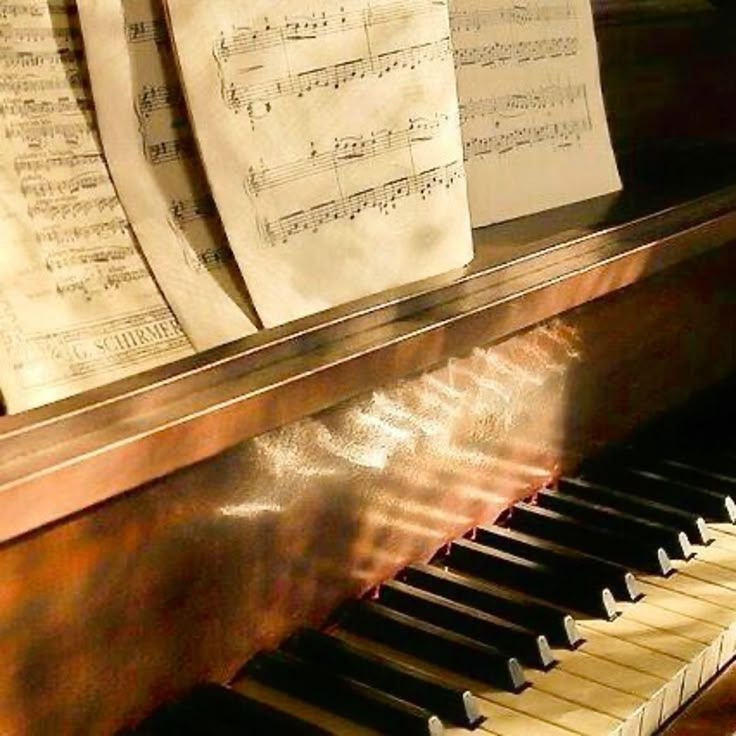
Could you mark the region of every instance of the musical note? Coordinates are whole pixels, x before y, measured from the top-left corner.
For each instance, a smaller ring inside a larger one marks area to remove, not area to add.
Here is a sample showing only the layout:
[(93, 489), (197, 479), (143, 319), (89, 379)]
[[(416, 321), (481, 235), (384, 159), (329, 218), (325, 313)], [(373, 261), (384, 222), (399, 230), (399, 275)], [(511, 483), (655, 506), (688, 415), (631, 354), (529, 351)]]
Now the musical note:
[(172, 202), (169, 208), (169, 211), (175, 221), (181, 225), (195, 220), (213, 217), (217, 213), (212, 196), (208, 194), (204, 196), (185, 200), (179, 199)]
[[(463, 264), (470, 258), (471, 242), (463, 187), (456, 184), (463, 170), (447, 0), (284, 0), (276, 5), (209, 0), (188, 5), (186, 0), (167, 0), (170, 27), (202, 156), (234, 252), (264, 323), (270, 326)], [(218, 84), (222, 103), (212, 108), (211, 90)]]
[(470, 99), (463, 102), (460, 107), (460, 121), (464, 123), (478, 117), (495, 115), (503, 117), (516, 117), (535, 111), (548, 110), (552, 108), (569, 106), (586, 97), (586, 86), (582, 84), (568, 84), (566, 85), (547, 85), (527, 91), (522, 91), (479, 99)]
[(291, 237), (304, 232), (316, 232), (330, 223), (345, 219), (354, 219), (361, 213), (367, 210), (378, 210), (385, 214), (396, 208), (398, 201), (416, 195), (426, 200), (437, 188), (449, 188), (464, 176), (463, 162), (454, 161), (443, 166), (439, 166), (334, 200), (314, 206), (307, 210), (292, 213), (272, 222), (260, 223), (263, 238), (272, 246), (287, 243)]
[(115, 246), (95, 249), (91, 248), (74, 248), (58, 250), (46, 256), (45, 263), (47, 270), (52, 271), (63, 270), (73, 266), (82, 266), (92, 264), (106, 264), (116, 261), (125, 261), (135, 254), (134, 249), (128, 247)]
[(546, 143), (551, 143), (560, 148), (565, 148), (580, 140), (582, 135), (591, 131), (592, 125), (589, 117), (520, 127), (510, 131), (484, 137), (475, 137), (467, 138), (464, 142), (464, 151), (466, 159), (494, 154), (502, 156), (516, 149)]
[(52, 171), (56, 169), (71, 169), (81, 167), (94, 167), (105, 163), (101, 152), (85, 152), (63, 153), (43, 152), (43, 154), (33, 153), (17, 156), (14, 161), (14, 170), (19, 174), (26, 172)]
[(53, 66), (69, 65), (78, 62), (82, 57), (81, 50), (70, 48), (60, 48), (53, 51), (26, 51), (11, 49), (0, 49), (0, 66), (6, 69), (21, 68), (33, 68)]
[(47, 3), (40, 4), (35, 2), (6, 3), (0, 6), (0, 18), (5, 19), (30, 18), (41, 18), (47, 12), (51, 15), (59, 15), (63, 16), (76, 14), (76, 4), (71, 0), (67, 1), (61, 0), (47, 0)]
[(150, 19), (131, 22), (126, 25), (126, 37), (128, 42), (133, 44), (146, 43), (152, 42), (159, 46), (168, 44), (169, 39), (165, 21), (163, 18), (152, 18)]
[(86, 89), (86, 81), (80, 69), (66, 68), (63, 76), (45, 77), (39, 78), (31, 76), (25, 76), (19, 77), (15, 75), (0, 74), (0, 91), (11, 91), (15, 94), (24, 93), (42, 93), (54, 91), (81, 90)]
[[(598, 76), (594, 29), (589, 0), (453, 0), (450, 22), (456, 47), (455, 56), (469, 198), (473, 225), (481, 226), (609, 192), (620, 185), (607, 131)], [(487, 196), (492, 187), (498, 193), (496, 197)], [(505, 181), (501, 191), (496, 184), (499, 180)]]
[(478, 31), (487, 26), (502, 25), (526, 25), (532, 23), (544, 24), (554, 21), (573, 21), (578, 17), (574, 7), (571, 3), (547, 5), (542, 3), (531, 3), (516, 2), (500, 4), (496, 7), (467, 10), (454, 8), (450, 14), (450, 24), (452, 32), (467, 31)]
[(103, 214), (114, 211), (118, 205), (117, 196), (110, 196), (68, 202), (58, 202), (51, 200), (40, 200), (27, 207), (28, 215), (33, 219), (40, 217), (48, 220), (59, 221), (84, 217), (94, 214)]
[(69, 45), (81, 37), (79, 29), (74, 27), (49, 28), (27, 27), (13, 27), (9, 25), (0, 25), (0, 42), (4, 42), (9, 44), (13, 44), (24, 41), (29, 42), (39, 42), (51, 39), (56, 42), (63, 45)]
[[(229, 249), (199, 160), (165, 16), (164, 0), (79, 0), (80, 22), (83, 29), (87, 58), (108, 164), (118, 192), (142, 250), (161, 289), (196, 349), (206, 349), (254, 332), (240, 274), (222, 253)], [(106, 288), (127, 283), (123, 276), (105, 282)]]
[(35, 235), (37, 242), (49, 244), (64, 245), (76, 242), (111, 238), (118, 236), (130, 236), (130, 226), (126, 219), (114, 218), (107, 221), (67, 227), (60, 227), (52, 226), (38, 230)]
[(145, 155), (149, 162), (154, 166), (189, 157), (196, 151), (194, 141), (189, 137), (187, 138), (178, 138), (147, 144), (145, 147)]
[(358, 161), (363, 161), (395, 151), (409, 148), (414, 144), (430, 141), (441, 127), (449, 121), (445, 114), (437, 114), (431, 118), (411, 120), (407, 128), (396, 130), (384, 130), (366, 135), (347, 136), (336, 139), (332, 148), (322, 152), (313, 151), (309, 157), (277, 166), (257, 170), (252, 167), (245, 181), (245, 189), (254, 196), (265, 190), (327, 171), (335, 170)]
[(160, 85), (143, 85), (136, 98), (136, 108), (140, 116), (147, 117), (157, 110), (172, 109), (176, 109), (180, 110), (184, 108), (184, 100), (181, 88), (178, 84), (164, 84)]
[(91, 98), (77, 98), (63, 97), (55, 100), (39, 99), (11, 98), (0, 101), (0, 115), (4, 117), (11, 116), (17, 116), (29, 118), (46, 116), (58, 114), (69, 114), (79, 111), (91, 113), (94, 108)]
[(222, 267), (233, 262), (234, 257), (229, 245), (225, 244), (224, 245), (211, 247), (193, 254), (190, 250), (185, 252), (185, 258), (189, 267), (196, 272), (211, 271)]
[(167, 338), (148, 342), (145, 353), (124, 345), (114, 352), (104, 346), (113, 329), (130, 329), (160, 320), (162, 309), (168, 321), (174, 319), (141, 257), (106, 168), (98, 138), (92, 100), (88, 87), (76, 3), (52, 0), (0, 4), (0, 137), (3, 147), (0, 176), (4, 189), (0, 224), (3, 234), (3, 268), (0, 274), (0, 302), (7, 306), (18, 326), (16, 340), (11, 346), (0, 335), (0, 388), (11, 412), (46, 403), (191, 353), (186, 337), (180, 334), (176, 346)]
[(233, 82), (223, 85), (222, 96), (227, 107), (236, 112), (245, 109), (251, 118), (256, 118), (271, 112), (273, 100), (289, 96), (301, 96), (320, 89), (338, 89), (346, 84), (369, 77), (381, 77), (395, 71), (412, 70), (421, 64), (444, 59), (451, 54), (450, 38), (443, 38), (436, 41), (342, 62), (338, 64), (302, 71), (284, 78), (253, 85), (245, 83)]
[(445, 11), (445, 4), (434, 0), (400, 0), (395, 2), (348, 11), (343, 8), (339, 13), (323, 13), (301, 16), (287, 16), (281, 26), (274, 26), (269, 23), (261, 30), (248, 28), (236, 29), (230, 34), (221, 34), (214, 48), (215, 57), (222, 63), (226, 63), (233, 57), (280, 46), (288, 42), (320, 39), (330, 35), (342, 33), (361, 28), (370, 28), (388, 23), (405, 21), (410, 18), (418, 19), (425, 14)]
[(470, 65), (489, 66), (547, 60), (565, 56), (573, 56), (577, 54), (579, 42), (576, 36), (559, 37), (539, 39), (531, 41), (505, 42), (495, 42), (482, 46), (457, 49), (455, 53), (456, 66), (466, 66)]
[(79, 146), (92, 137), (92, 133), (89, 124), (85, 122), (50, 122), (31, 120), (25, 122), (13, 123), (6, 126), (5, 137), (10, 140), (20, 139), (31, 148), (39, 148), (43, 146), (50, 140), (59, 138), (63, 139), (64, 143), (71, 146)]

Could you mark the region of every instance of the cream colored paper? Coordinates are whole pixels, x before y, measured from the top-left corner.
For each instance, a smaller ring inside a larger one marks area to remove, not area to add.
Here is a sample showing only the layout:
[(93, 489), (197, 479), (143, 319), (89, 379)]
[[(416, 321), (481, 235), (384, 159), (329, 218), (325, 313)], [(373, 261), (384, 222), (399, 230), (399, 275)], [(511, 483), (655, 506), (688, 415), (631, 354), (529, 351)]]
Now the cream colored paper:
[(99, 126), (109, 166), (122, 203), (158, 283), (194, 346), (201, 350), (253, 333), (256, 328), (246, 313), (250, 310), (245, 287), (222, 228), (199, 158), (189, 123), (166, 25), (162, 0), (77, 0)]
[(0, 6), (2, 47), (0, 53), (0, 195), (0, 383), (9, 412), (32, 408), (193, 353), (191, 346), (160, 293), (140, 254), (110, 179), (95, 128), (91, 99), (84, 85), (80, 32), (72, 3), (28, 0)]
[(589, 0), (451, 0), (451, 23), (457, 76), (472, 226), (480, 226), (615, 191), (621, 186), (610, 142), (600, 85), (596, 44)]
[(218, 208), (257, 309), (265, 325), (275, 325), (357, 298), (463, 266), (472, 256), (447, 6), (438, 0), (167, 0), (170, 22), (195, 130)]

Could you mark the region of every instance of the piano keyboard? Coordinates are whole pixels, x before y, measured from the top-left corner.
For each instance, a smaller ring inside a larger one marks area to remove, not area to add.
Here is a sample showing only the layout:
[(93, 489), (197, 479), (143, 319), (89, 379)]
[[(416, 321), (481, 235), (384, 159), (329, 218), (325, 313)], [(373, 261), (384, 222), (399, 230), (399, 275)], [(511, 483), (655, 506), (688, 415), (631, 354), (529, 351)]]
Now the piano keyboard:
[(257, 654), (228, 686), (205, 684), (180, 700), (156, 711), (135, 734), (328, 734), (456, 735), (474, 733), (501, 736), (644, 736), (653, 733), (733, 659), (736, 651), (736, 525), (736, 451), (709, 453), (681, 451), (674, 457), (630, 446), (587, 465), (578, 478), (562, 478), (555, 489), (541, 491), (532, 502), (514, 505), (503, 526), (481, 528), (449, 545), (429, 564), (411, 565), (368, 598), (345, 606), (328, 629), (300, 631), (275, 652)]

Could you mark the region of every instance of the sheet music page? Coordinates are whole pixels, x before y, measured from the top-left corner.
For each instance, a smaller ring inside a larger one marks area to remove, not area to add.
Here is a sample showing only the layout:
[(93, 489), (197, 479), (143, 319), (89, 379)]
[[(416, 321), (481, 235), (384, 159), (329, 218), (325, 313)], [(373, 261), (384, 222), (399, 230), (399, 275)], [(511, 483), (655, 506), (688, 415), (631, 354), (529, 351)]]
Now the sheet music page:
[(253, 333), (256, 329), (248, 314), (251, 309), (244, 283), (229, 246), (202, 168), (189, 122), (164, 15), (163, 0), (77, 0), (97, 116), (108, 162), (119, 195), (144, 253), (161, 288), (196, 349), (206, 349)]
[(589, 0), (451, 0), (451, 24), (457, 73), (466, 170), (473, 226), (481, 226), (615, 191), (621, 187), (604, 112), (592, 15)]
[(10, 413), (32, 408), (193, 353), (191, 345), (161, 295), (142, 258), (108, 174), (94, 123), (92, 100), (85, 85), (80, 33), (74, 4), (58, 0), (27, 0), (0, 5), (0, 131), (4, 139), (0, 151), (0, 231), (3, 243), (0, 253), (0, 383)]
[(441, 0), (167, 0), (169, 17), (195, 131), (218, 208), (257, 309), (265, 325), (275, 325), (363, 296), (460, 267), (472, 259), (472, 253), (447, 5)]

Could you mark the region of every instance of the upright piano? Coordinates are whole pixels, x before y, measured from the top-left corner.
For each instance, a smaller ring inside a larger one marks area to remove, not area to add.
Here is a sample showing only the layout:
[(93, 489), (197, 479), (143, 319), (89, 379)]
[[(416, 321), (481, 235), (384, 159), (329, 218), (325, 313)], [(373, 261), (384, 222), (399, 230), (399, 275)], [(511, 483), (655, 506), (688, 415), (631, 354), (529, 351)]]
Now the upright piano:
[[(595, 0), (605, 100), (624, 182), (624, 192), (476, 231), (476, 259), (464, 270), (311, 317), (41, 409), (0, 419), (0, 734), (108, 734), (135, 727), (167, 703), (182, 703), (193, 689), (212, 704), (237, 692), (244, 667), (252, 686), (242, 705), (261, 700), (272, 733), (313, 733), (408, 733), (388, 703), (385, 729), (310, 701), (332, 691), (346, 703), (369, 686), (327, 670), (317, 693), (279, 697), (278, 662), (266, 659), (296, 632), (322, 643), (339, 607), (364, 595), (363, 609), (384, 605), (380, 584), (396, 599), (421, 578), (456, 567), (452, 555), (517, 527), (487, 526), (520, 508), (545, 509), (544, 492), (534, 505), (524, 503), (609, 445), (734, 375), (736, 352), (736, 19), (729, 4), (692, 0)], [(447, 733), (543, 734), (652, 733), (730, 661), (736, 617), (736, 563), (727, 505), (708, 546), (692, 562), (670, 561), (677, 583), (623, 579), (647, 594), (639, 604), (614, 589), (598, 600), (601, 615), (579, 621), (579, 628), (599, 649), (558, 649), (553, 635), (535, 639), (541, 663), (529, 668), (513, 652), (503, 660), (510, 687), (491, 683), (465, 711), (466, 725), (445, 723)], [(622, 525), (640, 509), (672, 509), (677, 494), (671, 488), (658, 502), (609, 482), (609, 492), (630, 494)], [(407, 611), (386, 620), (360, 661), (390, 660), (408, 630), (392, 644), (380, 639)], [(456, 691), (478, 675), (447, 661), (428, 665), (440, 707), (443, 671), (452, 669)], [(624, 648), (649, 654), (636, 662), (619, 653), (606, 624), (617, 625)], [(681, 425), (696, 441), (715, 428), (697, 418)], [(677, 613), (677, 602), (688, 596), (705, 602), (704, 613)], [(215, 713), (199, 733), (237, 733)], [(681, 645), (668, 653), (650, 640), (636, 640), (645, 630)], [(412, 653), (396, 664), (405, 680), (421, 669)], [(567, 573), (573, 579), (604, 556), (586, 554)], [(304, 664), (300, 688), (330, 657)], [(691, 563), (722, 578), (708, 581), (684, 570)], [(734, 414), (725, 397), (707, 417)], [(620, 685), (600, 681), (606, 668), (619, 670)], [(580, 540), (598, 524), (580, 517)], [(627, 629), (626, 606), (641, 612)], [(595, 482), (575, 496), (589, 502)], [(442, 724), (430, 719), (427, 733), (440, 733)], [(304, 711), (275, 721), (304, 701)], [(670, 631), (688, 621), (701, 629)], [(251, 731), (262, 733), (256, 707)], [(192, 719), (179, 732), (196, 732)]]

